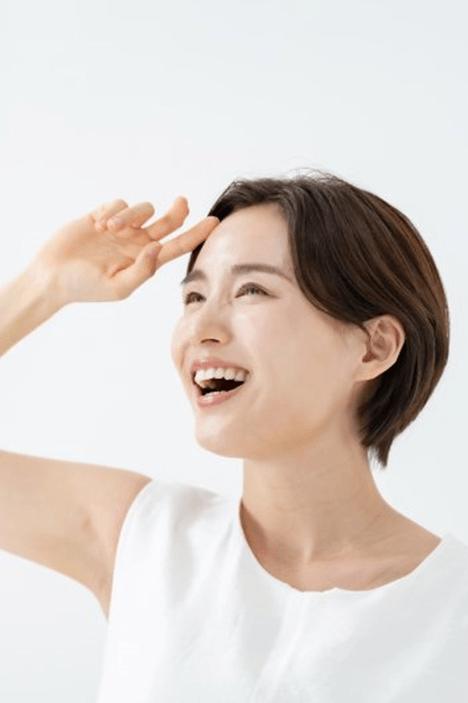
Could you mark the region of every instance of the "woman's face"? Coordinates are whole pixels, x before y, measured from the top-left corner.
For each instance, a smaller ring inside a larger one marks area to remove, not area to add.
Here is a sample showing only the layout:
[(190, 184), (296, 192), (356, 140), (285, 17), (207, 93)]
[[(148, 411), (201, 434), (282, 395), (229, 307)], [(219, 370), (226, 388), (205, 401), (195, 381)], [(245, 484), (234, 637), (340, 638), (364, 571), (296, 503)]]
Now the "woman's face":
[[(204, 244), (193, 267), (206, 273), (206, 280), (195, 280), (185, 286), (182, 294), (189, 297), (182, 316), (174, 328), (171, 345), (171, 355), (194, 411), (197, 442), (206, 449), (220, 455), (247, 458), (266, 459), (285, 455), (302, 445), (343, 441), (343, 433), (350, 434), (348, 403), (362, 385), (353, 381), (363, 347), (363, 338), (344, 330), (341, 334), (336, 322), (317, 309), (304, 297), (295, 280), (288, 248), (287, 224), (276, 204), (262, 204), (239, 210), (220, 222)], [(215, 355), (250, 371), (247, 383), (231, 399), (212, 407), (198, 407), (190, 370), (193, 361)], [(279, 268), (290, 280), (277, 275), (257, 271), (233, 275), (230, 268), (235, 265), (250, 263), (268, 264)]]

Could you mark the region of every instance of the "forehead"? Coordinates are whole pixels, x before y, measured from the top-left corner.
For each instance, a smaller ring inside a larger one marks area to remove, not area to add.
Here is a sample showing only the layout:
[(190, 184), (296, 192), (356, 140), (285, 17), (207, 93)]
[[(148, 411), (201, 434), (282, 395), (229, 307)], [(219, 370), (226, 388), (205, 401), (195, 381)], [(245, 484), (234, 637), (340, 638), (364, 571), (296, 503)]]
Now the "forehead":
[(275, 204), (262, 204), (244, 208), (233, 213), (221, 221), (206, 240), (197, 258), (195, 266), (209, 272), (212, 267), (227, 267), (236, 262), (251, 261), (259, 261), (281, 266), (287, 270), (291, 270), (288, 242), (288, 228), (287, 223), (279, 207)]

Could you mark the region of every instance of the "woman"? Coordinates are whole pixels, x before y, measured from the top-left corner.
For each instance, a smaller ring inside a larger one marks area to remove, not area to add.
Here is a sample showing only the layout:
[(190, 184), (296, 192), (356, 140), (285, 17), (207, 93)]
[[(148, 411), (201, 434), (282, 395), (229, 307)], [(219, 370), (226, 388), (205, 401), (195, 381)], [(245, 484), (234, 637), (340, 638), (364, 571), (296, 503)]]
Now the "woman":
[[(311, 172), (292, 178), (237, 180), (222, 193), (205, 220), (170, 242), (159, 241), (180, 226), (188, 213), (186, 201), (179, 197), (169, 215), (143, 228), (155, 210), (149, 202), (132, 207), (120, 200), (64, 227), (38, 254), (26, 271), (0, 294), (2, 352), (69, 302), (124, 299), (169, 260), (192, 251), (183, 285), (184, 311), (174, 330), (170, 352), (195, 415), (197, 441), (210, 452), (243, 459), (243, 490), (240, 499), (105, 467), (77, 465), (4, 452), (0, 457), (0, 480), (5, 496), (20, 498), (30, 474), (40, 475), (29, 515), (19, 521), (6, 506), (9, 529), (0, 530), (0, 546), (73, 576), (94, 592), (110, 620), (99, 703), (165, 701), (320, 703), (363, 702), (466, 701), (468, 693), (465, 671), (468, 652), (468, 546), (449, 534), (438, 536), (395, 510), (379, 493), (369, 466), (373, 457), (385, 470), (393, 440), (418, 416), (439, 381), (449, 357), (449, 316), (443, 284), (428, 248), (407, 217), (380, 198), (329, 174)], [(41, 525), (46, 504), (57, 513), (54, 536)], [(57, 546), (65, 537), (69, 548), (67, 561)]]

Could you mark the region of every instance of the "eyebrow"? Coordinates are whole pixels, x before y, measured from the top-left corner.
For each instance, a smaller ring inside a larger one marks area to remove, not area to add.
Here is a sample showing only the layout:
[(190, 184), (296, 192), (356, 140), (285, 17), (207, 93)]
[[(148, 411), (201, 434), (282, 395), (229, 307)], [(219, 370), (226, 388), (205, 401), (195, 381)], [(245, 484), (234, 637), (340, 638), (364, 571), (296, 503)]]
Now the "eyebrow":
[[(287, 274), (277, 267), (269, 264), (261, 263), (244, 263), (231, 266), (231, 275), (239, 275), (252, 272), (258, 272), (267, 273), (280, 276), (292, 283), (294, 282), (292, 280)], [(202, 269), (194, 269), (186, 275), (180, 283), (180, 286), (184, 286), (193, 281), (200, 280), (206, 281), (208, 277)]]

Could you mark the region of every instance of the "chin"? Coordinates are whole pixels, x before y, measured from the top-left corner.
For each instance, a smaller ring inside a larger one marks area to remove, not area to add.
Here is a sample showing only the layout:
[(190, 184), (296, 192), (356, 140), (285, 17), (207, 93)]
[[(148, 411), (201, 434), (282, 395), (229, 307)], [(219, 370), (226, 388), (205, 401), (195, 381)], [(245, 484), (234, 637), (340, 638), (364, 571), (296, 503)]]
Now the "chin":
[(274, 448), (271, 441), (252, 444), (253, 436), (247, 437), (244, 431), (241, 435), (225, 430), (215, 429), (212, 433), (208, 433), (205, 427), (203, 433), (199, 427), (196, 433), (196, 440), (200, 447), (216, 455), (247, 460), (253, 460), (264, 461), (274, 457)]
[(237, 441), (233, 441), (232, 437), (229, 437), (227, 432), (222, 433), (220, 432), (209, 435), (205, 433), (196, 433), (196, 440), (200, 447), (212, 453), (222, 456), (236, 458), (243, 458), (244, 455), (242, 442)]

